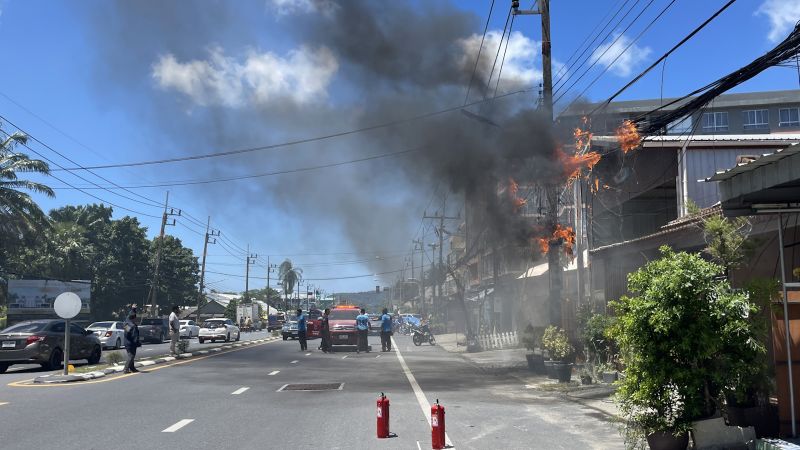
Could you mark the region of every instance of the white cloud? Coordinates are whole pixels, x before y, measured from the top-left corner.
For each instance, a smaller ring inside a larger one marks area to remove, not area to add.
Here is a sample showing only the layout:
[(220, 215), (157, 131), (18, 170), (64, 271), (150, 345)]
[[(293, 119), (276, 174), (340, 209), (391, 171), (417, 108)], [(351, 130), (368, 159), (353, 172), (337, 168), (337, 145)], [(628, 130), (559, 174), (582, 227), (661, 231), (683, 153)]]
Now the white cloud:
[(628, 47), (631, 43), (631, 39), (624, 35), (615, 34), (614, 39), (610, 42), (599, 46), (592, 54), (592, 61), (597, 60), (599, 64), (609, 67), (612, 73), (622, 77), (630, 75), (635, 68), (648, 58), (652, 51), (649, 47), (641, 47), (635, 44)]
[(268, 7), (275, 11), (280, 16), (307, 13), (316, 13), (329, 14), (334, 11), (339, 6), (332, 0), (267, 0)]
[(215, 105), (238, 107), (250, 104), (263, 105), (271, 102), (289, 100), (299, 104), (308, 104), (327, 97), (327, 89), (339, 66), (338, 62), (330, 50), (325, 47), (314, 49), (304, 46), (290, 52), (284, 57), (268, 52), (259, 53), (252, 50), (241, 62), (225, 55), (222, 49), (214, 48), (210, 50), (208, 59), (180, 62), (171, 54), (164, 55), (153, 65), (152, 76), (161, 89), (178, 91), (190, 98), (195, 104), (204, 106)]
[(800, 0), (766, 0), (755, 13), (757, 15), (763, 15), (767, 16), (771, 23), (771, 28), (768, 37), (771, 41), (776, 42), (783, 40), (794, 27), (800, 18)]
[[(504, 52), (505, 52), (505, 61), (502, 68), (501, 79), (498, 92), (503, 92), (533, 85), (542, 79), (540, 64), (536, 66), (540, 55), (540, 43), (525, 36), (519, 32), (513, 32), (508, 42), (508, 48), (506, 52), (505, 39), (499, 54), (497, 52), (502, 36), (502, 32), (494, 30), (487, 33), (483, 46), (479, 63), (479, 71), (485, 78), (489, 76), (497, 54), (499, 59), (495, 67), (490, 89), (494, 89)], [(477, 53), (480, 46), (481, 34), (474, 34), (460, 42), (463, 52), (460, 65), (471, 72), (474, 66)]]

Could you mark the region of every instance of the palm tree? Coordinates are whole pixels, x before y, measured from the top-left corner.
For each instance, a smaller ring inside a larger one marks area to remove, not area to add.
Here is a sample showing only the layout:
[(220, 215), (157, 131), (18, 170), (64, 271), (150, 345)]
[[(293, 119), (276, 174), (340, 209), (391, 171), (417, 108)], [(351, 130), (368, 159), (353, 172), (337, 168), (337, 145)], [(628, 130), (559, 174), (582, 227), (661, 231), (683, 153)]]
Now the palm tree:
[(298, 286), (302, 278), (302, 268), (293, 267), (291, 260), (287, 258), (280, 264), (279, 269), (278, 277), (283, 288), (285, 296), (285, 309), (287, 305), (288, 298), (294, 291), (295, 286)]
[(36, 232), (48, 224), (47, 217), (29, 195), (21, 190), (26, 190), (43, 194), (49, 197), (55, 197), (54, 190), (43, 184), (18, 178), (18, 173), (30, 173), (49, 174), (49, 165), (44, 161), (30, 159), (27, 155), (13, 151), (14, 145), (27, 143), (27, 135), (20, 133), (14, 133), (0, 143), (0, 235), (6, 238), (19, 239), (27, 233)]

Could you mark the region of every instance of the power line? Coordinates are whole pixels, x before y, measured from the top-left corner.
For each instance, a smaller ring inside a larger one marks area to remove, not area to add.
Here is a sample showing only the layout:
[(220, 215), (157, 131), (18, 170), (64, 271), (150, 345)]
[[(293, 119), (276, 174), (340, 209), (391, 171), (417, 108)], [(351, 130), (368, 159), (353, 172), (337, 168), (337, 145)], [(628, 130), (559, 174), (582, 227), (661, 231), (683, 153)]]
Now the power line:
[[(75, 189), (105, 204), (145, 217), (160, 219), (161, 217), (159, 216), (143, 213), (114, 203), (101, 198), (83, 189), (74, 186), (62, 179), (48, 172), (48, 176), (49, 176), (69, 186), (73, 189)], [(41, 158), (59, 167), (58, 163), (51, 160), (39, 152), (30, 147), (27, 144), (19, 143)], [(0, 132), (9, 137), (12, 135), (0, 128)], [(81, 178), (88, 182), (91, 181)]]
[[(380, 154), (367, 157), (327, 164), (314, 166), (290, 169), (257, 174), (244, 175), (224, 178), (210, 179), (191, 180), (167, 182), (145, 185), (134, 185), (119, 187), (123, 189), (133, 189), (180, 186), (208, 184), (243, 180), (310, 171), (341, 166), (407, 154), (419, 151), (426, 147), (418, 147), (399, 151)], [(113, 187), (85, 187), (85, 189), (102, 189), (106, 190), (113, 189)], [(67, 187), (55, 187), (52, 189), (75, 189), (74, 185)]]
[(287, 147), (345, 136), (408, 123), (468, 108), (472, 106), (524, 93), (530, 92), (535, 88), (526, 88), (502, 94), (493, 98), (479, 100), (462, 105), (417, 115), (406, 118), (330, 134), (261, 146), (182, 157), (104, 165), (67, 167), (60, 169), (69, 171), (106, 169), (124, 167), (131, 167), (178, 162), (241, 154)]
[(481, 40), (475, 62), (470, 79), (468, 85), (464, 100), (464, 104), (466, 104), (468, 100), (472, 84), (476, 73), (484, 43), (490, 21), (495, 3), (495, 0), (492, 0)]

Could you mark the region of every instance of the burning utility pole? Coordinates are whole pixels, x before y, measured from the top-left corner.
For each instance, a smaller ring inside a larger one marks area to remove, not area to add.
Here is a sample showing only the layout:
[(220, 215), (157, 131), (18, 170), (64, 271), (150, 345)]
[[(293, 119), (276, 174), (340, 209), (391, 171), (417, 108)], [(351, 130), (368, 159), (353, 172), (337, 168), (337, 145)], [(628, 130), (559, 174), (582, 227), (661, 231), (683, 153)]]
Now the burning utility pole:
[[(549, 0), (538, 0), (538, 10), (519, 10), (519, 0), (512, 0), (513, 15), (541, 15), (542, 43), (542, 56), (543, 74), (542, 99), (539, 107), (552, 121), (553, 107), (553, 96), (552, 75)], [(556, 326), (562, 327), (561, 301), (562, 281), (561, 255), (558, 248), (551, 248), (548, 254), (548, 270), (550, 281), (549, 303), (550, 323)], [(546, 222), (548, 233), (552, 233), (556, 228), (558, 223), (558, 208), (561, 186), (551, 184), (545, 187), (547, 204), (546, 217)], [(553, 239), (550, 243), (551, 247), (560, 247), (560, 240)]]

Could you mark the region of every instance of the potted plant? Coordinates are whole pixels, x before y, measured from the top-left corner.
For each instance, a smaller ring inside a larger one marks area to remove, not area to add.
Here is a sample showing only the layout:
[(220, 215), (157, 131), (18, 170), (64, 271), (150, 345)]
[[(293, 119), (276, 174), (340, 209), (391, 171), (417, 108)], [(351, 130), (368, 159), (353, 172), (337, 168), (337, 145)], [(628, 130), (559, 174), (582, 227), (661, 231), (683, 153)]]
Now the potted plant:
[(544, 357), (541, 352), (537, 353), (535, 350), (541, 346), (542, 329), (533, 327), (532, 324), (528, 324), (522, 333), (521, 342), (529, 352), (526, 356), (529, 371), (540, 374), (545, 374)]
[(593, 378), (591, 372), (586, 368), (585, 368), (581, 370), (580, 376), (581, 384), (584, 385), (589, 385), (593, 384)]
[(705, 260), (698, 254), (677, 253), (666, 247), (661, 247), (662, 257), (649, 263), (628, 276), (628, 290), (633, 294), (610, 303), (618, 319), (612, 327), (612, 334), (619, 346), (621, 362), (625, 364), (625, 377), (620, 379), (615, 397), (625, 420), (626, 438), (646, 438), (650, 448), (685, 449), (693, 421), (713, 415), (723, 395), (723, 387), (735, 384), (737, 373), (731, 370), (740, 354), (731, 349), (759, 353), (763, 347), (755, 338), (747, 317), (756, 310), (745, 293), (732, 291), (727, 280), (719, 276), (723, 271), (722, 266)]
[(611, 362), (616, 358), (617, 350), (615, 342), (610, 334), (610, 330), (616, 318), (612, 316), (604, 314), (592, 314), (590, 313), (583, 316), (584, 317), (581, 324), (581, 339), (588, 362), (592, 367), (596, 378), (606, 383), (611, 383), (617, 380), (618, 374), (615, 365)]
[(565, 360), (575, 351), (569, 341), (565, 331), (553, 326), (549, 326), (545, 331), (546, 340), (543, 336), (543, 344), (548, 351), (548, 354), (551, 360), (552, 374), (552, 378), (557, 379), (561, 382), (569, 382), (571, 379), (571, 374), (573, 365)]

